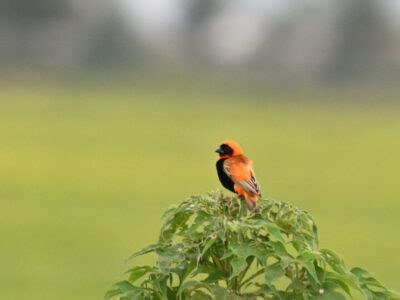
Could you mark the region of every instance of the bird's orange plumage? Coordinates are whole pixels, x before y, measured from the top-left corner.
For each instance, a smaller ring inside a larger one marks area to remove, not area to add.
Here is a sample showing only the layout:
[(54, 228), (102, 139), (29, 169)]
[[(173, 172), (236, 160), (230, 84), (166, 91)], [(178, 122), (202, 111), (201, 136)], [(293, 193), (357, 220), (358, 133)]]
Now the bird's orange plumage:
[(236, 193), (245, 199), (255, 202), (257, 201), (260, 195), (260, 190), (256, 180), (251, 160), (244, 156), (242, 149), (238, 143), (234, 141), (224, 141), (223, 143), (217, 151), (219, 154), (219, 158), (217, 162), (217, 169), (220, 181), (226, 188)]

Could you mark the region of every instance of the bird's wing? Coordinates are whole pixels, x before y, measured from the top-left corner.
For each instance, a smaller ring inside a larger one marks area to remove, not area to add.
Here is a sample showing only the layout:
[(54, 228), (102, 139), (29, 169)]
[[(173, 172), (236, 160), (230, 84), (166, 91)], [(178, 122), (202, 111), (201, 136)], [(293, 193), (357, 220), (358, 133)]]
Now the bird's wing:
[(260, 190), (259, 185), (256, 179), (254, 171), (252, 167), (252, 162), (245, 157), (241, 155), (242, 156), (235, 156), (224, 161), (224, 171), (232, 180), (236, 184), (243, 188), (247, 193), (255, 195), (260, 195)]

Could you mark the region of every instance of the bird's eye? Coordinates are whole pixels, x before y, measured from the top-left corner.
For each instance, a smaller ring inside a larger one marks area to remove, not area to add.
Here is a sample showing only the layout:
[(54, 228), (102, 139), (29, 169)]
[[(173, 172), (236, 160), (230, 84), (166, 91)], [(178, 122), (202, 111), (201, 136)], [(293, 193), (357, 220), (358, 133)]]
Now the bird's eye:
[(228, 155), (234, 154), (233, 153), (233, 149), (227, 145), (226, 144), (222, 144), (221, 147), (221, 148), (223, 152), (223, 154)]

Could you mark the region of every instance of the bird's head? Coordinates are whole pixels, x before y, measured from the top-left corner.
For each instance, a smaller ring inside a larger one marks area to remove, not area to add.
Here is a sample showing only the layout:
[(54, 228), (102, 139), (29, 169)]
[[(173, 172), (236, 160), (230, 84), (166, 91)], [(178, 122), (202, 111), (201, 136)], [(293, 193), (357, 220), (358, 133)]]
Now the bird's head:
[(240, 146), (237, 142), (230, 140), (226, 141), (224, 141), (220, 146), (215, 152), (216, 152), (219, 154), (220, 158), (224, 158), (241, 155), (243, 154), (243, 152)]

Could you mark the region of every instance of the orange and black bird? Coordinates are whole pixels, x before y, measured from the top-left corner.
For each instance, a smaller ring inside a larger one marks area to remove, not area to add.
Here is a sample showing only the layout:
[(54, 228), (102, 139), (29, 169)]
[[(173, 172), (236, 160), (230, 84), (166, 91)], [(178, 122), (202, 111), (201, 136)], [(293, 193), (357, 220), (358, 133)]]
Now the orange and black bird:
[(252, 211), (256, 208), (258, 199), (261, 195), (259, 185), (256, 179), (252, 165), (252, 161), (243, 155), (243, 151), (238, 143), (230, 140), (231, 141), (224, 141), (216, 151), (219, 155), (216, 165), (219, 179), (222, 185), (227, 189), (239, 195), (240, 198), (244, 199), (249, 210)]

